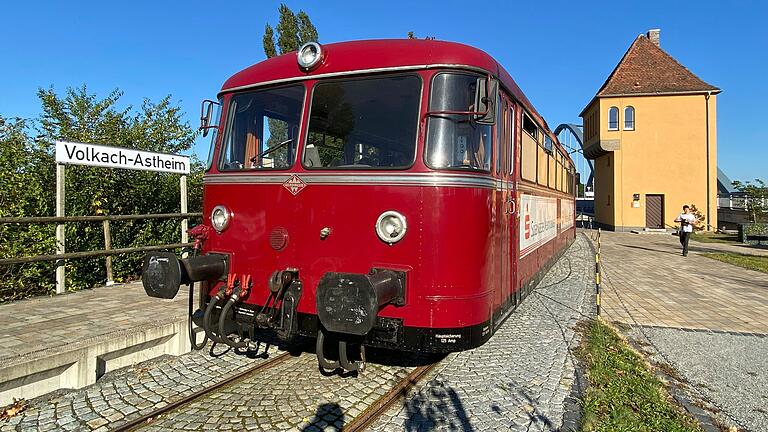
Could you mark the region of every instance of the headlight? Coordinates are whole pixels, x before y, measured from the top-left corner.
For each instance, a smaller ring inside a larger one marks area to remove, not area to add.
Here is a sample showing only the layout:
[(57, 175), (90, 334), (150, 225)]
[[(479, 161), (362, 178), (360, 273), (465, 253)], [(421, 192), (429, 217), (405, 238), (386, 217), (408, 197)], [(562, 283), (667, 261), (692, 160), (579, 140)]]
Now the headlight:
[(211, 223), (215, 230), (219, 233), (223, 231), (227, 228), (232, 217), (232, 212), (223, 205), (217, 205), (213, 210), (210, 217)]
[(380, 215), (376, 223), (376, 232), (381, 240), (387, 243), (392, 244), (401, 240), (404, 236), (407, 230), (407, 225), (405, 217), (397, 211), (386, 211)]
[(307, 42), (298, 49), (297, 56), (297, 60), (300, 67), (305, 70), (311, 70), (320, 64), (323, 56), (323, 51), (320, 45), (315, 42)]

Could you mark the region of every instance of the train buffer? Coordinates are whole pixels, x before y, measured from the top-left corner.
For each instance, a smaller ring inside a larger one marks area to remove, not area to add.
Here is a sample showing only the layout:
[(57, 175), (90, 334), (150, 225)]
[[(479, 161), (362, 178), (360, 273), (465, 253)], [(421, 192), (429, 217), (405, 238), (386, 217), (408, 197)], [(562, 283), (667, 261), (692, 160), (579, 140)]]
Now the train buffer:
[(165, 354), (179, 355), (191, 350), (187, 332), (187, 293), (182, 293), (173, 300), (160, 300), (147, 297), (140, 282), (96, 288), (54, 297), (43, 297), (0, 305), (0, 407), (9, 404), (16, 398), (29, 399), (62, 388), (81, 388), (93, 383), (105, 373)]

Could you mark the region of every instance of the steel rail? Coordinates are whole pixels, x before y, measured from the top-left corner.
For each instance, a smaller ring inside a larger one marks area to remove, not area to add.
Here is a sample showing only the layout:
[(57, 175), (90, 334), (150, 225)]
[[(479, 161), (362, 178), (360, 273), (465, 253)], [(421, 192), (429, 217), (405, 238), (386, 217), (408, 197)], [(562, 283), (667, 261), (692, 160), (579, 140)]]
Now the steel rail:
[(354, 432), (366, 430), (376, 420), (397, 402), (403, 399), (411, 389), (441, 362), (438, 361), (431, 364), (417, 367), (387, 392), (367, 408), (359, 415), (352, 420), (349, 424), (344, 426), (343, 430), (346, 432)]
[(288, 360), (291, 356), (290, 352), (285, 352), (270, 359), (248, 368), (247, 369), (211, 386), (197, 391), (149, 413), (136, 418), (116, 427), (111, 431), (121, 432), (125, 432), (133, 430), (142, 426), (146, 426), (159, 416), (170, 412), (182, 406), (190, 403), (235, 382), (243, 379), (249, 375), (278, 365)]

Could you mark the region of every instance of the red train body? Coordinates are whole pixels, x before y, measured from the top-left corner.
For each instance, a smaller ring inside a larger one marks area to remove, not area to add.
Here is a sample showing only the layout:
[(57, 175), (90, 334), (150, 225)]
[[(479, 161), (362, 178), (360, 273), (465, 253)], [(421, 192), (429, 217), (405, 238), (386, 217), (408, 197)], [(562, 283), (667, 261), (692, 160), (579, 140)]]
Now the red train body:
[[(224, 273), (185, 278), (202, 281), (205, 304), (228, 284), (226, 275), (251, 276), (249, 291), (232, 303), (234, 320), (266, 326), (267, 319), (285, 336), (317, 336), (321, 329), (341, 340), (408, 351), (451, 352), (483, 345), (546, 269), (575, 237), (574, 168), (571, 159), (508, 73), (485, 52), (462, 44), (425, 40), (375, 40), (309, 46), (298, 54), (318, 63), (309, 66), (297, 64), (297, 53), (285, 54), (251, 66), (228, 79), (219, 93), (222, 116), (208, 127), (215, 130), (208, 169), (204, 178), (204, 225), (224, 229), (209, 229), (202, 244), (202, 256), (218, 256), (226, 263)], [(180, 272), (194, 274), (196, 270), (185, 263)], [(293, 286), (289, 305), (283, 298)]]

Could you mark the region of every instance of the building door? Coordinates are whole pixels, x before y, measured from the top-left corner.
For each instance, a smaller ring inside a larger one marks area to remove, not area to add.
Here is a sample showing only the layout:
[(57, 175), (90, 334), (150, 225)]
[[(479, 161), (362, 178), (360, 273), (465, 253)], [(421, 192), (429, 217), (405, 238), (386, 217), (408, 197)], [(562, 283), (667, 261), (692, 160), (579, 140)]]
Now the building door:
[(664, 195), (660, 194), (648, 194), (646, 197), (646, 228), (664, 228)]

